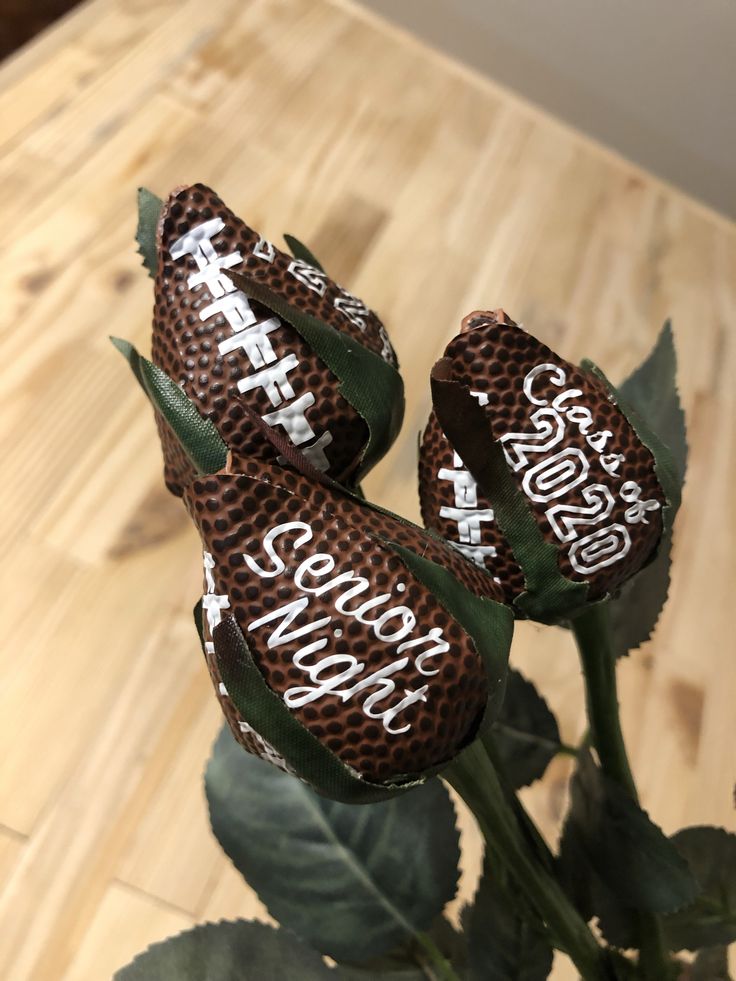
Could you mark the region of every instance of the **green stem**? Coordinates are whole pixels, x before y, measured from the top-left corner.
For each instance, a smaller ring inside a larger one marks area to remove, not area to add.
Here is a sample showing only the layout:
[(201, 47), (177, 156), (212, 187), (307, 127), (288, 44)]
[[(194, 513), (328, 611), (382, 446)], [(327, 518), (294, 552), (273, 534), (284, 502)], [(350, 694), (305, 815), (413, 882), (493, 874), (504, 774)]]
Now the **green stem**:
[(555, 866), (555, 859), (549, 847), (523, 805), (515, 790), (506, 775), (502, 761), (494, 740), (492, 730), (489, 730), (480, 738), (489, 760), (496, 773), (501, 788), (522, 832), (532, 846), (538, 857), (549, 871), (553, 873)]
[(427, 960), (431, 966), (432, 977), (446, 981), (460, 981), (460, 979), (445, 956), (442, 953), (431, 937), (426, 932), (417, 932), (415, 936), (416, 941), (423, 949), (427, 956)]
[(630, 767), (620, 724), (615, 657), (611, 648), (608, 608), (606, 604), (597, 604), (589, 607), (572, 622), (581, 660), (585, 683), (587, 709), (592, 738), (604, 773), (624, 788), (634, 800), (638, 802), (638, 794)]
[(520, 826), (518, 815), (510, 804), (498, 775), (481, 742), (476, 741), (454, 760), (443, 775), (470, 807), (486, 840), (491, 855), (502, 863), (511, 879), (544, 921), (556, 942), (571, 958), (585, 981), (603, 981), (609, 977), (604, 951), (600, 948), (587, 925), (537, 854)]
[[(604, 774), (619, 784), (638, 804), (638, 793), (630, 766), (621, 727), (617, 689), (616, 660), (612, 647), (608, 604), (598, 603), (587, 608), (572, 621), (584, 675), (588, 718), (593, 742)], [(643, 978), (659, 981), (671, 975), (671, 963), (664, 941), (660, 918), (655, 914), (636, 910), (634, 914), (639, 945), (639, 970)]]

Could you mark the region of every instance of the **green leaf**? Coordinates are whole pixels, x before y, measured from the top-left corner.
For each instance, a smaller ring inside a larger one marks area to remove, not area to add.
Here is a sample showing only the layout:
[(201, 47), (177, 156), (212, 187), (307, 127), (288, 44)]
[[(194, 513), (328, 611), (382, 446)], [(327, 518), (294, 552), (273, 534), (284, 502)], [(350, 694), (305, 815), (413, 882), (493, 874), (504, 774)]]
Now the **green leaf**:
[[(436, 918), (430, 928), (426, 933), (440, 951), (452, 965), (455, 971), (464, 977), (467, 964), (467, 942), (464, 933), (454, 927), (444, 915)], [(422, 962), (426, 964), (426, 953)]]
[[(337, 966), (337, 979), (343, 981), (425, 981), (429, 978), (440, 978), (436, 962), (418, 938), (380, 958), (375, 958), (358, 964), (341, 961)], [(464, 934), (459, 934), (444, 916), (439, 916), (425, 934), (459, 977), (465, 977), (467, 954)]]
[(662, 510), (662, 519), (665, 534), (670, 530), (681, 501), (682, 483), (676, 462), (669, 448), (652, 428), (649, 420), (639, 414), (633, 405), (629, 403), (619, 389), (615, 388), (599, 367), (585, 358), (580, 367), (594, 376), (608, 389), (609, 396), (617, 405), (633, 429), (638, 439), (650, 452), (654, 459), (654, 470), (659, 484), (665, 498), (665, 505)]
[(503, 699), (508, 668), (508, 658), (513, 634), (514, 618), (509, 608), (487, 597), (479, 597), (469, 590), (445, 568), (396, 543), (381, 539), (399, 556), (406, 567), (439, 601), (445, 609), (462, 627), (472, 639), (478, 653), (482, 659), (488, 680), (489, 694), (488, 705), (483, 721), (484, 725), (493, 720), (497, 714)]
[(136, 235), (139, 253), (143, 259), (143, 264), (151, 277), (155, 278), (157, 266), (157, 228), (160, 215), (163, 208), (163, 201), (151, 192), (145, 188), (139, 188), (137, 197), (138, 205), (138, 221)]
[(335, 976), (319, 955), (285, 930), (250, 921), (238, 920), (230, 922), (206, 923), (151, 946), (114, 975), (113, 981), (280, 981), (287, 978), (297, 978), (301, 981), (327, 981)]
[(721, 946), (703, 949), (699, 952), (690, 970), (689, 981), (731, 981), (728, 965), (728, 953), (726, 947)]
[(357, 485), (374, 465), (382, 458), (394, 442), (400, 430), (405, 408), (403, 382), (398, 371), (380, 356), (340, 331), (297, 308), (257, 279), (227, 269), (227, 274), (234, 284), (251, 298), (263, 304), (284, 320), (291, 324), (339, 380), (339, 392), (365, 421), (369, 432), (369, 440), (362, 454), (360, 471), (354, 479)]
[(680, 482), (684, 482), (687, 460), (687, 447), (685, 417), (680, 400), (676, 382), (677, 362), (671, 323), (668, 319), (664, 325), (650, 354), (645, 360), (618, 388), (619, 392), (670, 450)]
[(595, 915), (602, 933), (609, 944), (623, 949), (636, 948), (638, 941), (633, 911), (622, 903), (596, 872), (584, 848), (581, 831), (575, 821), (568, 817), (563, 827), (560, 843), (558, 861), (558, 875), (565, 890), (585, 920), (589, 922)]
[(425, 930), (455, 893), (458, 879), (459, 841), (453, 806), (445, 787), (435, 779), (411, 792), (383, 803), (359, 806), (341, 804), (318, 796), (306, 784), (242, 750), (227, 730), (222, 730), (207, 767), (205, 784), (213, 831), (227, 854), (276, 919), (321, 951), (338, 959), (361, 960), (382, 955), (420, 930)]
[(225, 467), (227, 460), (227, 447), (213, 423), (201, 415), (195, 405), (175, 382), (169, 378), (163, 370), (140, 355), (132, 344), (120, 338), (111, 337), (112, 344), (123, 354), (144, 391), (154, 407), (164, 418), (175, 434), (196, 470), (202, 474), (216, 473)]
[(322, 272), (325, 272), (324, 268), (307, 246), (294, 236), (284, 233), (284, 239), (293, 257), (298, 260), (305, 262)]
[(639, 981), (640, 975), (635, 964), (624, 956), (616, 951), (611, 951), (609, 957), (609, 961), (613, 970), (616, 981)]
[(334, 976), (334, 981), (427, 981), (428, 976), (415, 960), (411, 959), (407, 953), (406, 958), (394, 957), (380, 958), (366, 962), (362, 966), (342, 963), (338, 964)]
[(468, 944), (469, 978), (473, 981), (544, 981), (551, 971), (553, 952), (545, 935), (543, 924), (533, 912), (520, 903), (518, 891), (510, 889), (500, 872), (490, 869), (487, 862), (473, 904), (464, 917)]
[(697, 826), (681, 830), (670, 839), (679, 853), (687, 862), (702, 890), (693, 904), (666, 917), (664, 922), (667, 938), (672, 950), (689, 949), (727, 944), (736, 941), (736, 836), (718, 827)]
[(534, 685), (516, 670), (509, 669), (506, 690), (499, 716), (493, 726), (493, 736), (503, 767), (503, 771), (516, 789), (527, 785), (542, 777), (551, 759), (560, 751), (560, 736), (557, 722), (544, 699), (537, 691)]
[[(650, 355), (618, 389), (625, 400), (659, 437), (670, 451), (678, 480), (682, 483), (686, 472), (687, 450), (685, 418), (676, 386), (676, 357), (671, 327), (668, 320), (664, 326)], [(670, 580), (671, 548), (671, 531), (667, 532), (660, 544), (655, 559), (623, 586), (618, 596), (610, 602), (613, 647), (617, 657), (623, 656), (648, 640), (655, 628), (667, 599)]]
[(571, 786), (571, 804), (568, 821), (574, 824), (576, 843), (599, 877), (623, 907), (662, 913), (674, 911), (693, 901), (698, 891), (698, 886), (685, 861), (671, 842), (619, 785), (606, 777), (594, 763), (589, 753), (581, 754)]
[(637, 574), (625, 583), (617, 596), (609, 601), (612, 651), (618, 659), (638, 648), (650, 638), (655, 629), (668, 597), (671, 561), (671, 533), (660, 542), (656, 557)]

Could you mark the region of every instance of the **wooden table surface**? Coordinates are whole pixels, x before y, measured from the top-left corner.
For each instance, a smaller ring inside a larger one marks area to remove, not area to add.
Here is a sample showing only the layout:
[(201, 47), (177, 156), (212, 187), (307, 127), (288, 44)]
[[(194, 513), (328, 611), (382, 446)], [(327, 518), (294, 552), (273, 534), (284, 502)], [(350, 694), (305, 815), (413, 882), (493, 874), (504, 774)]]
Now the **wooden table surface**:
[[(269, 238), (290, 230), (312, 245), (334, 276), (367, 300), (387, 322), (403, 365), (409, 406), (402, 438), (367, 484), (372, 497), (416, 519), (415, 437), (428, 411), (428, 370), (466, 311), (501, 305), (570, 360), (589, 355), (619, 379), (645, 355), (666, 315), (674, 319), (692, 447), (689, 479), (678, 527), (673, 593), (655, 640), (621, 666), (625, 729), (645, 805), (668, 832), (690, 822), (734, 825), (736, 658), (727, 619), (734, 604), (734, 348), (736, 237), (729, 223), (528, 106), (342, 1), (299, 0), (91, 0), (0, 69), (2, 436), (3, 643), (0, 701), (0, 977), (87, 981), (104, 978), (146, 944), (204, 919), (264, 913), (219, 851), (207, 827), (201, 771), (220, 721), (189, 614), (200, 589), (200, 550), (179, 502), (165, 494), (152, 416), (107, 335), (123, 335), (147, 349), (152, 295), (133, 245), (136, 187), (144, 183), (163, 196), (176, 184), (204, 180)], [(520, 627), (512, 656), (544, 689), (570, 742), (582, 731), (581, 687), (575, 653), (562, 631)], [(559, 760), (525, 798), (553, 840), (563, 806), (567, 765)], [(469, 894), (480, 845), (472, 829), (464, 835), (469, 857), (462, 893)]]

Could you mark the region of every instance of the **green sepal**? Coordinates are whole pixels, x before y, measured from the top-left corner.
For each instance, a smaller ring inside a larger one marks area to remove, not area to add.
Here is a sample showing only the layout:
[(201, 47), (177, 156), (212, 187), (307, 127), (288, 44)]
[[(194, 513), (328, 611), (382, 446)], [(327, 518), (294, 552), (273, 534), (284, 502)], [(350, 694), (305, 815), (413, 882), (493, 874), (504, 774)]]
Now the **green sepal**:
[(227, 462), (227, 447), (213, 423), (201, 415), (195, 405), (175, 382), (160, 368), (139, 354), (133, 345), (122, 339), (111, 336), (112, 343), (125, 357), (139, 383), (155, 409), (168, 423), (197, 472), (201, 474), (215, 473), (224, 468)]
[[(368, 781), (344, 763), (318, 739), (304, 727), (288, 708), (281, 697), (269, 687), (254, 660), (239, 626), (232, 617), (226, 616), (213, 630), (213, 640), (218, 670), (230, 698), (244, 720), (281, 755), (291, 769), (323, 796), (345, 803), (360, 804), (384, 800), (424, 783), (427, 778), (435, 774), (439, 768), (432, 768), (420, 776), (398, 777), (392, 783), (380, 784)], [(202, 611), (200, 602), (195, 609), (195, 622), (202, 640)]]
[(291, 253), (294, 258), (305, 262), (322, 272), (325, 272), (324, 268), (307, 246), (294, 236), (284, 233), (284, 239)]
[(143, 259), (143, 264), (151, 278), (155, 278), (157, 266), (157, 228), (164, 202), (147, 189), (142, 187), (137, 192), (138, 214), (138, 221), (136, 233), (136, 240), (138, 244), (138, 251)]
[(442, 360), (433, 369), (431, 379), (434, 406), (443, 431), (479, 484), (492, 505), (498, 526), (507, 540), (525, 577), (526, 590), (513, 603), (522, 615), (542, 622), (553, 623), (570, 617), (585, 605), (589, 584), (571, 581), (562, 575), (558, 562), (559, 549), (554, 543), (545, 541), (528, 501), (509, 470), (501, 444), (494, 439), (485, 413), (467, 386), (440, 376)]
[(234, 284), (251, 298), (263, 304), (292, 326), (302, 337), (339, 380), (339, 392), (364, 420), (368, 428), (369, 438), (360, 458), (360, 468), (353, 478), (356, 485), (387, 452), (399, 434), (405, 409), (403, 382), (400, 373), (381, 357), (352, 338), (320, 320), (298, 309), (259, 280), (228, 270), (227, 274)]
[(448, 613), (463, 629), (473, 641), (475, 648), (482, 660), (489, 682), (489, 698), (481, 725), (482, 731), (493, 722), (499, 713), (504, 696), (508, 664), (508, 659), (514, 627), (514, 617), (510, 608), (489, 598), (476, 596), (445, 568), (396, 543), (380, 538), (382, 542), (398, 555), (411, 574), (433, 594)]

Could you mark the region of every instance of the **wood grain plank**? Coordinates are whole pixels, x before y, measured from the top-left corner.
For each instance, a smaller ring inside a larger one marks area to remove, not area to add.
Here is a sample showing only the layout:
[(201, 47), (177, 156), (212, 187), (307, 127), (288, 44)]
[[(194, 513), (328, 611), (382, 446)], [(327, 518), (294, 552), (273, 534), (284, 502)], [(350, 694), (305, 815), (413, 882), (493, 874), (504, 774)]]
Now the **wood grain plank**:
[(189, 917), (176, 909), (167, 907), (156, 900), (125, 885), (113, 881), (107, 888), (83, 941), (66, 971), (59, 977), (66, 981), (89, 981), (93, 978), (108, 978), (149, 946), (189, 928), (193, 925)]
[(203, 786), (204, 770), (213, 743), (221, 724), (220, 712), (213, 701), (211, 684), (204, 671), (200, 671), (188, 701), (179, 703), (177, 717), (168, 735), (176, 731), (177, 744), (170, 769), (157, 780), (151, 805), (137, 827), (135, 836), (121, 858), (117, 873), (118, 877), (139, 889), (186, 910), (195, 916), (202, 909), (214, 878), (227, 862), (211, 832)]
[(11, 875), (14, 868), (21, 858), (24, 849), (26, 845), (26, 837), (5, 827), (0, 827), (0, 881), (3, 881)]
[[(193, 680), (199, 684), (198, 661), (181, 656), (191, 629), (189, 619), (165, 621), (139, 650), (120, 686), (116, 697), (108, 697), (104, 715), (98, 721), (95, 734), (78, 753), (77, 764), (37, 824), (25, 852), (0, 894), (0, 918), (4, 924), (0, 937), (0, 961), (2, 976), (56, 979), (70, 963), (114, 874), (118, 858), (133, 833), (162, 773), (166, 771), (180, 736), (176, 708), (182, 698), (186, 700)], [(168, 739), (161, 736), (169, 726)], [(152, 747), (161, 751), (149, 756)]]

